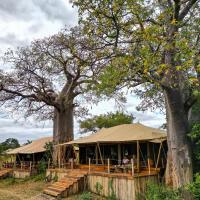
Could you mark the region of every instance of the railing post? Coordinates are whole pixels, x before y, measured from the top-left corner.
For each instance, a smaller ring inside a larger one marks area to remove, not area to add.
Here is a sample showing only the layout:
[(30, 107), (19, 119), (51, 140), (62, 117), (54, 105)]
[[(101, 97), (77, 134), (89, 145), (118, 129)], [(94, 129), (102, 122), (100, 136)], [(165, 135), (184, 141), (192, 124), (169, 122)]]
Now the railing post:
[(134, 161), (132, 157), (131, 161), (132, 171), (132, 176), (134, 176)]
[(110, 159), (108, 157), (108, 172), (110, 175)]
[(30, 172), (32, 169), (32, 162), (30, 160)]
[(147, 162), (148, 160), (148, 170), (150, 176), (151, 173), (150, 160), (148, 157)]
[(71, 169), (73, 169), (73, 157), (71, 160)]
[(22, 161), (21, 163), (21, 171), (22, 169)]
[(91, 158), (89, 158), (89, 174), (91, 170)]

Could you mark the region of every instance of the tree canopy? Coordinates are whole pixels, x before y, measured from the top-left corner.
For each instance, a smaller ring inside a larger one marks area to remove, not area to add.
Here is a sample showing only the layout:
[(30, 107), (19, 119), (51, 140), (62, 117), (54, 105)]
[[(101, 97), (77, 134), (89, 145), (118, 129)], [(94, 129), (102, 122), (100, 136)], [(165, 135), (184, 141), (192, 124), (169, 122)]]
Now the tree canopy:
[(127, 114), (117, 111), (119, 112), (114, 113), (110, 112), (110, 113), (100, 115), (89, 118), (85, 120), (80, 121), (80, 127), (83, 133), (88, 132), (90, 131), (95, 132), (100, 129), (103, 128), (107, 128), (123, 124), (131, 124), (135, 118), (131, 114)]
[(0, 143), (0, 153), (2, 153), (7, 150), (9, 149), (13, 149), (19, 147), (20, 147), (20, 145), (17, 139), (13, 138), (9, 138), (4, 141), (5, 142)]
[(187, 134), (189, 130), (189, 123), (188, 118), (189, 112), (192, 107), (197, 101), (200, 95), (199, 89), (200, 85), (200, 22), (199, 18), (200, 4), (199, 0), (190, 0), (182, 1), (178, 0), (158, 1), (143, 1), (139, 0), (131, 1), (127, 0), (89, 1), (73, 0), (74, 4), (78, 6), (80, 18), (80, 22), (85, 25), (85, 32), (90, 36), (94, 35), (107, 47), (112, 48), (114, 55), (110, 61), (109, 65), (106, 65), (100, 77), (97, 89), (106, 94), (118, 92), (123, 87), (127, 87), (141, 96), (144, 100), (142, 106), (145, 109), (151, 107), (163, 106), (166, 110), (167, 125), (168, 133), (168, 165), (166, 173), (168, 177), (168, 183), (172, 183), (176, 187), (184, 185), (192, 181), (192, 170), (191, 147), (188, 142)]

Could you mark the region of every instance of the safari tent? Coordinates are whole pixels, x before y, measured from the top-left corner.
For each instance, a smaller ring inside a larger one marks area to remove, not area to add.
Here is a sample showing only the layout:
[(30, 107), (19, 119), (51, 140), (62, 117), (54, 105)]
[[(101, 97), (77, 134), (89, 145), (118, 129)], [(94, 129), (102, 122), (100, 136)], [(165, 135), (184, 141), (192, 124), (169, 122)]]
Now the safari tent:
[(45, 137), (32, 141), (31, 143), (20, 147), (9, 151), (6, 153), (9, 155), (15, 155), (16, 157), (16, 165), (21, 165), (21, 163), (27, 163), (25, 164), (32, 162), (32, 165), (36, 164), (43, 159), (45, 159), (44, 156), (46, 150), (45, 145), (48, 143), (53, 141), (53, 138), (51, 137)]
[(167, 136), (165, 131), (155, 128), (149, 127), (139, 123), (135, 123), (133, 124), (124, 124), (109, 128), (104, 128), (97, 132), (86, 137), (82, 137), (82, 138), (59, 145), (60, 147), (68, 145), (74, 145), (79, 147), (79, 165), (86, 165), (93, 164), (97, 166), (103, 165), (107, 166), (109, 158), (110, 165), (122, 165), (124, 158), (129, 159), (129, 164), (133, 158), (134, 164), (138, 172), (149, 165), (154, 168), (164, 168), (166, 163), (166, 156), (167, 146), (166, 144)]

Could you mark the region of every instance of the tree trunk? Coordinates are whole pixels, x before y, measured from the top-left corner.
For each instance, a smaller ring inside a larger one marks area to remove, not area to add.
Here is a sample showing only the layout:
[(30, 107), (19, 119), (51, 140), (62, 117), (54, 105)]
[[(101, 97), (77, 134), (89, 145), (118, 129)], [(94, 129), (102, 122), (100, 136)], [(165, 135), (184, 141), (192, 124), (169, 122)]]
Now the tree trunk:
[(74, 127), (73, 120), (73, 104), (72, 106), (68, 106), (68, 108), (62, 109), (59, 111), (55, 108), (54, 114), (54, 118), (53, 125), (54, 125), (53, 130), (53, 138), (54, 144), (58, 144), (70, 141), (74, 139), (73, 132), (73, 125)]
[[(65, 109), (61, 108), (62, 109), (58, 110), (55, 108), (54, 112), (53, 129), (53, 141), (55, 145), (58, 144), (64, 143), (70, 141), (74, 139), (73, 130), (73, 125), (74, 127), (73, 120), (73, 105), (68, 105)], [(53, 161), (54, 163), (57, 167), (63, 165), (66, 161), (66, 153), (65, 148), (58, 146), (54, 146), (53, 157)]]
[(185, 110), (181, 92), (179, 89), (173, 88), (165, 88), (164, 90), (166, 105), (167, 113), (168, 135), (168, 162), (166, 172), (166, 180), (167, 184), (172, 184), (174, 188), (177, 188), (185, 185), (191, 182), (193, 177), (192, 170), (192, 162), (191, 151), (189, 142), (187, 138), (187, 134), (189, 129), (188, 124), (188, 114)]

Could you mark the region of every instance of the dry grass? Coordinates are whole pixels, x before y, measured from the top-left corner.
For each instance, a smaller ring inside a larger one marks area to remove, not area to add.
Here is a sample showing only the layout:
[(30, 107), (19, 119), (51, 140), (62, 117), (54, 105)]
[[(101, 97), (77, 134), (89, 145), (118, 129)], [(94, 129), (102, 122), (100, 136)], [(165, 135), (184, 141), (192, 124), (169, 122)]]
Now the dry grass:
[[(48, 184), (41, 180), (40, 179), (39, 181), (37, 177), (33, 177), (35, 178), (21, 179), (8, 178), (0, 180), (0, 200), (47, 200), (41, 196), (43, 190), (47, 185)], [(63, 200), (81, 200), (81, 195), (77, 195), (67, 198), (63, 198)], [(92, 194), (92, 200), (103, 200), (104, 198)], [(48, 200), (49, 200), (53, 200), (55, 198), (49, 198)]]

